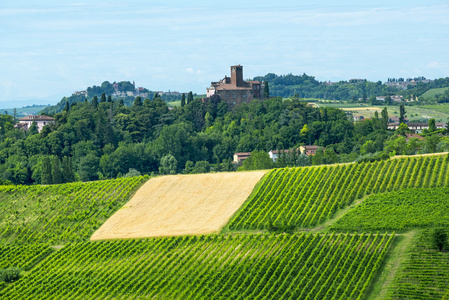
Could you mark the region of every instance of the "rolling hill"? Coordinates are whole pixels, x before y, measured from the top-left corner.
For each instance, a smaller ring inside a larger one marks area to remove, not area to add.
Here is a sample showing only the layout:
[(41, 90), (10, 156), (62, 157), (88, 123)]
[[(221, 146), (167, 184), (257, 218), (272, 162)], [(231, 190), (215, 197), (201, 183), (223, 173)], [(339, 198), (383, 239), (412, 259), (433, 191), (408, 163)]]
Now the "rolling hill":
[[(278, 169), (263, 173), (234, 173), (231, 180), (221, 173), (200, 175), (168, 176), (149, 179), (143, 177), (48, 186), (24, 186), (0, 187), (0, 203), (3, 213), (0, 226), (0, 268), (5, 271), (15, 266), (22, 270), (20, 279), (0, 282), (0, 299), (314, 299), (440, 299), (448, 292), (446, 283), (449, 276), (446, 253), (433, 249), (431, 239), (435, 225), (449, 231), (447, 220), (449, 155), (407, 157), (372, 163)], [(121, 232), (132, 230), (134, 221), (148, 220), (149, 227), (140, 230), (148, 236), (161, 223), (166, 229), (198, 228), (195, 219), (214, 232), (230, 219), (221, 233), (206, 234), (190, 231), (188, 235), (167, 230), (163, 237), (129, 238), (113, 235), (115, 230), (126, 223)], [(88, 241), (101, 225), (102, 234), (113, 234), (105, 240)], [(112, 216), (116, 210), (125, 223), (115, 222)], [(174, 218), (177, 209), (186, 217)], [(237, 200), (236, 190), (246, 190)]]

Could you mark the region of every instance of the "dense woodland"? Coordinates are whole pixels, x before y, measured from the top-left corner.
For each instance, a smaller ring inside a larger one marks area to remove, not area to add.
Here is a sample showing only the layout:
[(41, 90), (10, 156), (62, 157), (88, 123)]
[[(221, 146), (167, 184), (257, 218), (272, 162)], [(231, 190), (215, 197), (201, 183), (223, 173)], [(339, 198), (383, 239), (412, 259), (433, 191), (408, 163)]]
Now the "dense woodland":
[[(85, 181), (124, 176), (131, 171), (135, 174), (149, 174), (153, 173), (170, 174), (181, 172), (188, 173), (199, 173), (213, 171), (234, 171), (237, 167), (231, 162), (234, 152), (253, 152), (252, 158), (245, 162), (241, 169), (253, 169), (355, 161), (380, 152), (402, 154), (428, 153), (448, 150), (448, 142), (444, 131), (429, 133), (425, 140), (405, 139), (406, 126), (397, 132), (387, 131), (386, 117), (388, 113), (385, 108), (381, 116), (355, 124), (349, 120), (344, 111), (333, 108), (313, 108), (298, 99), (284, 100), (279, 97), (254, 101), (231, 110), (217, 95), (206, 102), (189, 97), (184, 105), (170, 110), (166, 103), (156, 94), (154, 99), (135, 98), (131, 106), (127, 107), (122, 100), (116, 101), (104, 95), (99, 99), (95, 96), (89, 100), (65, 105), (63, 111), (53, 115), (56, 121), (54, 125), (45, 127), (39, 134), (34, 125), (26, 132), (13, 127), (15, 122), (12, 115), (0, 115), (0, 173), (3, 179), (17, 184), (56, 183), (77, 180)], [(313, 144), (326, 147), (326, 151), (321, 150), (311, 159), (303, 155), (284, 155), (274, 165), (268, 157), (267, 151), (278, 149), (287, 149), (308, 144)]]

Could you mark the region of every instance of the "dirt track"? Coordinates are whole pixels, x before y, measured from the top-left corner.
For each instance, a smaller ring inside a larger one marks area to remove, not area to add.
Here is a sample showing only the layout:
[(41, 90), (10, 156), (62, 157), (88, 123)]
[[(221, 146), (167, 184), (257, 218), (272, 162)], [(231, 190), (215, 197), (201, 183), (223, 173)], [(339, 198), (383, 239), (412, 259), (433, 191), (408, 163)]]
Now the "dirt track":
[(251, 193), (255, 185), (267, 171), (255, 171), (251, 172), (221, 173), (190, 175), (179, 175), (163, 176), (151, 179), (141, 187), (130, 201), (103, 224), (92, 236), (91, 240), (133, 238), (213, 233), (217, 232), (226, 224), (233, 213), (238, 209)]

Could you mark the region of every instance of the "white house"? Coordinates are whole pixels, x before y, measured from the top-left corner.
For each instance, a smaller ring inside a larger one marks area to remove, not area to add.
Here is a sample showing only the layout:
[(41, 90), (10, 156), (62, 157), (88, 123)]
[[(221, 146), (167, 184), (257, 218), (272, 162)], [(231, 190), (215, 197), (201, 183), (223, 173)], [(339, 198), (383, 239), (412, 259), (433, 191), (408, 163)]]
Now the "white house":
[(42, 130), (45, 125), (48, 125), (54, 123), (54, 118), (48, 116), (42, 115), (33, 116), (35, 115), (28, 115), (30, 116), (23, 117), (19, 119), (19, 123), (17, 127), (20, 128), (27, 130), (29, 129), (33, 122), (36, 122), (37, 127), (39, 132)]

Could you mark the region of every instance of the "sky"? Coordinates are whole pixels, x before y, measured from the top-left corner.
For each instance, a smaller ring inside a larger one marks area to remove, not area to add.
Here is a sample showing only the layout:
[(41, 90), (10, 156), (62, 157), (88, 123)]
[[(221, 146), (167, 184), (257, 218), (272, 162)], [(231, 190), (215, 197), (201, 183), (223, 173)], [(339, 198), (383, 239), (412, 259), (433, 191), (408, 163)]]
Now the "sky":
[(74, 91), (85, 90), (88, 86), (99, 85), (104, 81), (135, 81), (136, 85), (155, 91), (174, 91), (204, 94), (211, 81), (217, 81), (230, 74), (230, 65), (243, 65), (243, 75), (245, 79), (270, 73), (299, 75), (306, 73), (321, 81), (334, 81), (362, 78), (374, 81), (385, 81), (389, 78), (424, 76), (431, 79), (449, 76), (449, 0), (367, 1), (340, 0), (270, 1), (203, 1), (91, 0), (86, 2), (63, 0), (0, 1), (0, 109), (35, 104), (55, 104), (64, 96), (70, 96)]

